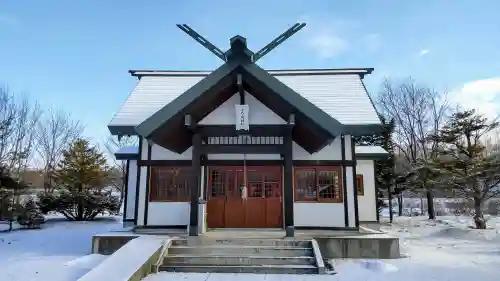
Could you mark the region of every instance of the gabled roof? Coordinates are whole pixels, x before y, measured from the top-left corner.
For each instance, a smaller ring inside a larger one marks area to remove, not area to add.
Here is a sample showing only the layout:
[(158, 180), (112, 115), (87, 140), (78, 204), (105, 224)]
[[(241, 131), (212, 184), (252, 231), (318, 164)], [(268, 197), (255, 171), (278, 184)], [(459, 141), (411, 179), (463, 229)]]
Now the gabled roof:
[(144, 137), (149, 137), (162, 125), (187, 107), (197, 99), (210, 90), (216, 91), (224, 89), (230, 86), (235, 78), (230, 76), (237, 73), (234, 72), (242, 65), (239, 61), (229, 61), (224, 64), (189, 88), (185, 92), (173, 99), (170, 103), (166, 104), (159, 110), (155, 112), (135, 128), (138, 134)]
[[(345, 125), (379, 125), (380, 121), (361, 79), (362, 76), (370, 73), (371, 69), (352, 68), (354, 69), (295, 69), (267, 70), (267, 72), (289, 87), (316, 106)], [(211, 73), (210, 71), (183, 71), (161, 70), (130, 70), (131, 75), (141, 78), (125, 102), (116, 113), (108, 126), (112, 134), (119, 135), (136, 134), (135, 127)]]
[[(347, 132), (351, 134), (361, 129), (346, 126), (322, 108), (321, 103), (328, 104), (329, 96), (325, 95), (325, 99), (316, 105), (254, 63), (253, 53), (246, 47), (246, 39), (238, 36), (231, 38), (231, 49), (225, 53), (225, 63), (166, 104), (161, 105), (159, 109), (136, 126), (134, 130), (140, 135), (170, 150), (180, 153), (191, 146), (192, 131), (184, 125), (184, 116), (189, 114), (194, 124), (200, 121), (233, 95), (238, 89), (247, 91), (283, 119), (287, 121), (291, 114), (295, 114), (295, 122), (292, 138), (301, 146), (310, 153), (317, 151), (329, 143), (334, 137)], [(243, 82), (237, 86), (236, 79), (240, 74)], [(338, 111), (339, 105), (334, 104), (333, 112)], [(364, 99), (366, 103), (371, 104), (367, 94)], [(374, 123), (381, 127), (378, 117)], [(372, 104), (370, 109), (376, 114)], [(360, 83), (362, 74), (358, 74)], [(113, 127), (110, 123), (110, 129), (113, 133)], [(353, 104), (349, 105), (351, 109)]]

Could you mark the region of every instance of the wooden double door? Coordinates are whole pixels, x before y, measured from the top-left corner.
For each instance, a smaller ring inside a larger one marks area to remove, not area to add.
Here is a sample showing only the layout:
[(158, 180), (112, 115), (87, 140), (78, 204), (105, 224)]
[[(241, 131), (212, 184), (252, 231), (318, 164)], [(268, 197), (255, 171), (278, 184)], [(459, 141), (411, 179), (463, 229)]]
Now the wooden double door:
[(280, 166), (248, 167), (230, 167), (217, 166), (208, 168), (207, 193), (207, 228), (281, 228), (283, 223), (282, 176), (282, 170)]

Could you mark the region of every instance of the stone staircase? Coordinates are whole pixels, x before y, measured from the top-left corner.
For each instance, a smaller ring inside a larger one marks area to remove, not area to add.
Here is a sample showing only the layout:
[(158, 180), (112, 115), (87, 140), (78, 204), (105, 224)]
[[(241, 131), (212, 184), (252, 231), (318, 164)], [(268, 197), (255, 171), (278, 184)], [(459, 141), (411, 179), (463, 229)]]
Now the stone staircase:
[(277, 239), (239, 239), (225, 240), (191, 239), (174, 239), (157, 270), (173, 272), (230, 273), (293, 274), (315, 274), (324, 273), (324, 265), (315, 240), (307, 240), (301, 241)]

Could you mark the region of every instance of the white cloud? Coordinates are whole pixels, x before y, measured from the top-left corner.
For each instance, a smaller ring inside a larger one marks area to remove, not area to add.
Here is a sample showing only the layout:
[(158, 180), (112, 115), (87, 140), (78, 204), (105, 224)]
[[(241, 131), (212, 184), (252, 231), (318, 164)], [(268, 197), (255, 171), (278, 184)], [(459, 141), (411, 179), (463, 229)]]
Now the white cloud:
[(346, 32), (347, 29), (351, 29), (356, 26), (356, 22), (345, 20), (341, 20), (331, 21), (322, 16), (304, 16), (300, 18), (302, 23), (306, 21), (307, 25), (303, 33), (303, 42), (305, 46), (313, 51), (320, 59), (329, 59), (337, 56), (346, 51), (350, 44), (346, 37), (341, 34), (341, 31)]
[(459, 88), (451, 92), (450, 96), (450, 100), (455, 103), (466, 109), (476, 109), (486, 117), (491, 118), (497, 118), (500, 111), (500, 77), (488, 78), (490, 79), (475, 80), (464, 84)]
[(310, 38), (309, 38), (308, 42), (308, 46), (316, 52), (319, 57), (323, 59), (327, 59), (335, 57), (346, 50), (348, 46), (348, 42), (344, 39), (331, 33), (324, 33), (320, 34), (316, 34)]
[(426, 55), (431, 51), (428, 49), (423, 49), (419, 51), (419, 56), (421, 57)]

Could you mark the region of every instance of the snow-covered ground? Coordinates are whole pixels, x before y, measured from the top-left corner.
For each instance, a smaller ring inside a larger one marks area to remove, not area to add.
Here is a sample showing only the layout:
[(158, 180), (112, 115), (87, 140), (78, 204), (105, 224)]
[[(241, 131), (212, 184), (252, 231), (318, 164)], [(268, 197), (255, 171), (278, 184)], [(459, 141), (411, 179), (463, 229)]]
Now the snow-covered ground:
[(70, 222), (58, 216), (50, 216), (40, 230), (26, 230), (20, 229), (9, 232), (1, 232), (6, 229), (8, 225), (0, 224), (0, 277), (0, 281), (74, 281), (104, 260), (106, 256), (91, 254), (91, 238), (95, 234), (121, 229), (121, 217), (101, 217), (95, 221), (89, 222)]
[[(382, 226), (382, 230), (392, 235), (400, 237), (401, 251), (407, 258), (392, 260), (333, 260), (337, 275), (275, 275), (229, 274), (201, 274), (161, 273), (149, 276), (146, 281), (206, 280), (210, 281), (229, 280), (313, 280), (317, 281), (356, 280), (411, 281), (415, 280), (464, 281), (477, 280), (482, 281), (499, 280), (500, 256), (500, 217), (489, 218), (488, 223), (489, 229), (483, 230), (471, 229), (472, 221), (471, 217), (451, 216), (443, 216), (429, 222), (425, 217), (416, 217), (395, 217), (395, 222), (391, 225)], [(121, 219), (117, 217), (102, 218), (93, 222), (69, 222), (57, 217), (50, 217), (41, 230), (16, 230), (12, 232), (0, 232), (0, 281), (7, 281), (74, 281), (104, 260), (104, 256), (90, 255), (92, 235), (113, 230), (121, 230)], [(6, 225), (0, 225), (0, 229)]]
[(382, 227), (382, 230), (392, 235), (400, 237), (401, 252), (407, 257), (401, 259), (387, 260), (333, 260), (337, 275), (264, 275), (242, 274), (212, 274), (160, 273), (147, 277), (144, 281), (156, 281), (203, 280), (207, 281), (242, 280), (254, 281), (261, 280), (281, 280), (300, 281), (304, 280), (325, 281), (402, 281), (429, 281), (433, 280), (440, 281), (468, 281), (472, 280), (485, 281), (499, 280), (500, 266), (500, 218), (490, 218), (488, 222), (490, 229), (484, 230), (470, 229), (473, 220), (469, 217), (442, 216), (435, 221), (429, 221), (424, 217), (395, 217), (395, 222), (389, 226)]

